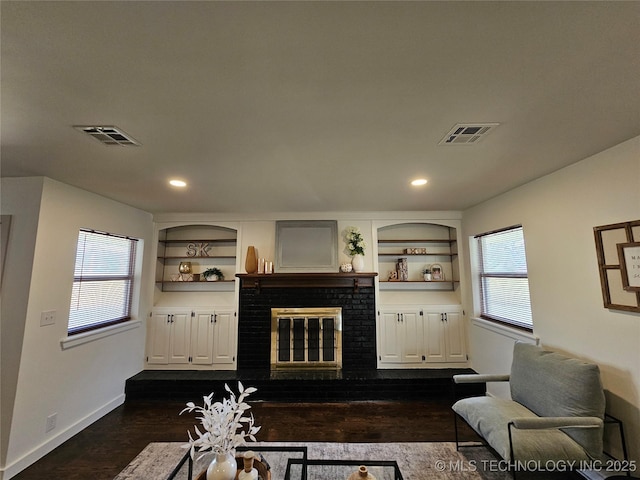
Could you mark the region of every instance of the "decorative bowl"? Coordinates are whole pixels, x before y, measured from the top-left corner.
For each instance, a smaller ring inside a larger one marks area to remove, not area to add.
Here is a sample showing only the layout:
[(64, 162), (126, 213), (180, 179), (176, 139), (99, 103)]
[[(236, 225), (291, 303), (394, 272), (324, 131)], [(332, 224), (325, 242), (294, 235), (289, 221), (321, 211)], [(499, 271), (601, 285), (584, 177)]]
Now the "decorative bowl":
[(352, 265), (349, 263), (342, 263), (340, 267), (341, 272), (343, 272), (347, 273), (352, 271)]

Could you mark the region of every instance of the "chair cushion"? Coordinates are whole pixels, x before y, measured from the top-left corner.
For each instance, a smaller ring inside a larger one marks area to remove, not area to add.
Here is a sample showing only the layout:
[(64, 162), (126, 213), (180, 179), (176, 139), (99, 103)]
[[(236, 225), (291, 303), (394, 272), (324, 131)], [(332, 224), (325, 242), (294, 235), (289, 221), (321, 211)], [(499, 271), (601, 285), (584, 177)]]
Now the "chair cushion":
[[(461, 417), (505, 460), (511, 460), (508, 432), (508, 423), (512, 418), (521, 417), (538, 417), (535, 413), (515, 401), (486, 396), (462, 399), (455, 403), (452, 408)], [(524, 430), (512, 429), (515, 459), (520, 462), (575, 461), (589, 461), (589, 456), (579, 444), (561, 430), (557, 429), (537, 430)]]
[[(588, 416), (604, 419), (605, 407), (605, 398), (598, 366), (554, 352), (546, 351), (537, 346), (523, 343), (515, 343), (510, 380), (511, 398), (537, 415), (562, 417), (577, 416)], [(563, 430), (580, 444), (594, 458), (600, 458), (603, 450), (603, 428), (572, 428)]]

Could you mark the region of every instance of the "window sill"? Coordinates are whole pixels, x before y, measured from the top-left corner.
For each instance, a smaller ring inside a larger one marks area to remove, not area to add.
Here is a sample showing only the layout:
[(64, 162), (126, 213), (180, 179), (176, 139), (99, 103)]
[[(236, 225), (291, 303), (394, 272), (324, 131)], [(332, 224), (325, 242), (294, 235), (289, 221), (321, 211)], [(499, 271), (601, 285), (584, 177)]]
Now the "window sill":
[(471, 320), (472, 324), (476, 326), (513, 339), (522, 341), (533, 342), (537, 345), (540, 343), (540, 338), (532, 332), (528, 332), (528, 331), (489, 320), (477, 317), (473, 317)]
[(63, 351), (64, 350), (71, 348), (109, 336), (137, 328), (141, 325), (141, 320), (131, 320), (126, 322), (109, 326), (103, 328), (82, 333), (71, 336), (67, 336), (61, 339), (60, 343)]

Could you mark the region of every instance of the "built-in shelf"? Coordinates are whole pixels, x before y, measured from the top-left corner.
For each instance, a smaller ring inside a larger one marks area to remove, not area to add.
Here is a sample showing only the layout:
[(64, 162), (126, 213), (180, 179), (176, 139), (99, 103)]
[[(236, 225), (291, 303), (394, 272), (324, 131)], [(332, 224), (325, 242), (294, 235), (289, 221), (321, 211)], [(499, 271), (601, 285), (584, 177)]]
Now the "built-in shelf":
[(422, 256), (434, 256), (449, 257), (453, 257), (457, 256), (457, 253), (416, 253), (394, 252), (390, 253), (386, 252), (384, 253), (379, 253), (378, 256), (382, 257), (387, 256), (398, 257), (402, 257), (415, 256), (413, 257)]
[(160, 285), (163, 291), (209, 291), (213, 292), (232, 291), (235, 289), (235, 280), (219, 280), (217, 281), (200, 281), (196, 282), (192, 281), (175, 281), (155, 282)]
[(378, 242), (380, 244), (392, 244), (421, 243), (447, 243), (452, 244), (458, 241), (454, 239), (379, 239)]
[[(454, 291), (459, 281), (458, 252), (455, 228), (443, 225), (428, 223), (401, 223), (378, 228), (377, 251), (378, 266), (380, 273), (379, 289), (387, 291)], [(436, 265), (440, 267), (442, 280), (424, 281), (423, 276), (424, 269)], [(392, 279), (392, 275), (397, 272), (398, 281)], [(409, 278), (403, 279), (405, 267)]]
[(454, 289), (454, 284), (458, 282), (444, 280), (446, 281), (380, 281), (379, 286), (380, 290), (414, 290), (418, 291), (422, 290), (429, 291), (427, 290), (442, 291), (449, 291)]
[(174, 259), (182, 259), (180, 260), (186, 259), (195, 260), (218, 259), (234, 259), (237, 257), (234, 255), (213, 255), (209, 256), (165, 256), (163, 257), (161, 256), (157, 258), (167, 260)]
[(236, 271), (237, 237), (237, 231), (228, 228), (209, 225), (184, 225), (186, 226), (173, 227), (162, 230), (159, 234), (157, 259), (156, 284), (164, 291), (189, 291), (202, 292), (233, 291), (235, 287), (235, 280), (211, 282), (175, 281), (175, 277), (179, 272), (181, 262), (192, 262), (193, 274), (200, 274), (209, 268), (215, 267), (220, 269), (226, 278), (232, 278)]
[(200, 244), (205, 243), (216, 244), (220, 245), (221, 244), (234, 245), (237, 243), (236, 239), (160, 239), (158, 242), (168, 244), (186, 244), (193, 243)]

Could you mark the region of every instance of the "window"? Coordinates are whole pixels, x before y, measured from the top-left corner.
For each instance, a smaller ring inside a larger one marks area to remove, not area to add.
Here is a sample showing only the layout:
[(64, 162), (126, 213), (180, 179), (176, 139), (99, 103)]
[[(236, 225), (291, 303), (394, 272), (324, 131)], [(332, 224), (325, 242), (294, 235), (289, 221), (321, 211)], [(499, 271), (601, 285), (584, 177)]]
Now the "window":
[(481, 296), (481, 317), (509, 324), (518, 327), (532, 330), (532, 320), (529, 291), (529, 287), (523, 230), (521, 226), (517, 226), (476, 236), (479, 259), (479, 281)]
[(77, 247), (68, 329), (68, 336), (126, 321), (130, 318), (131, 303), (137, 240), (129, 238), (100, 232), (81, 229), (79, 233)]

